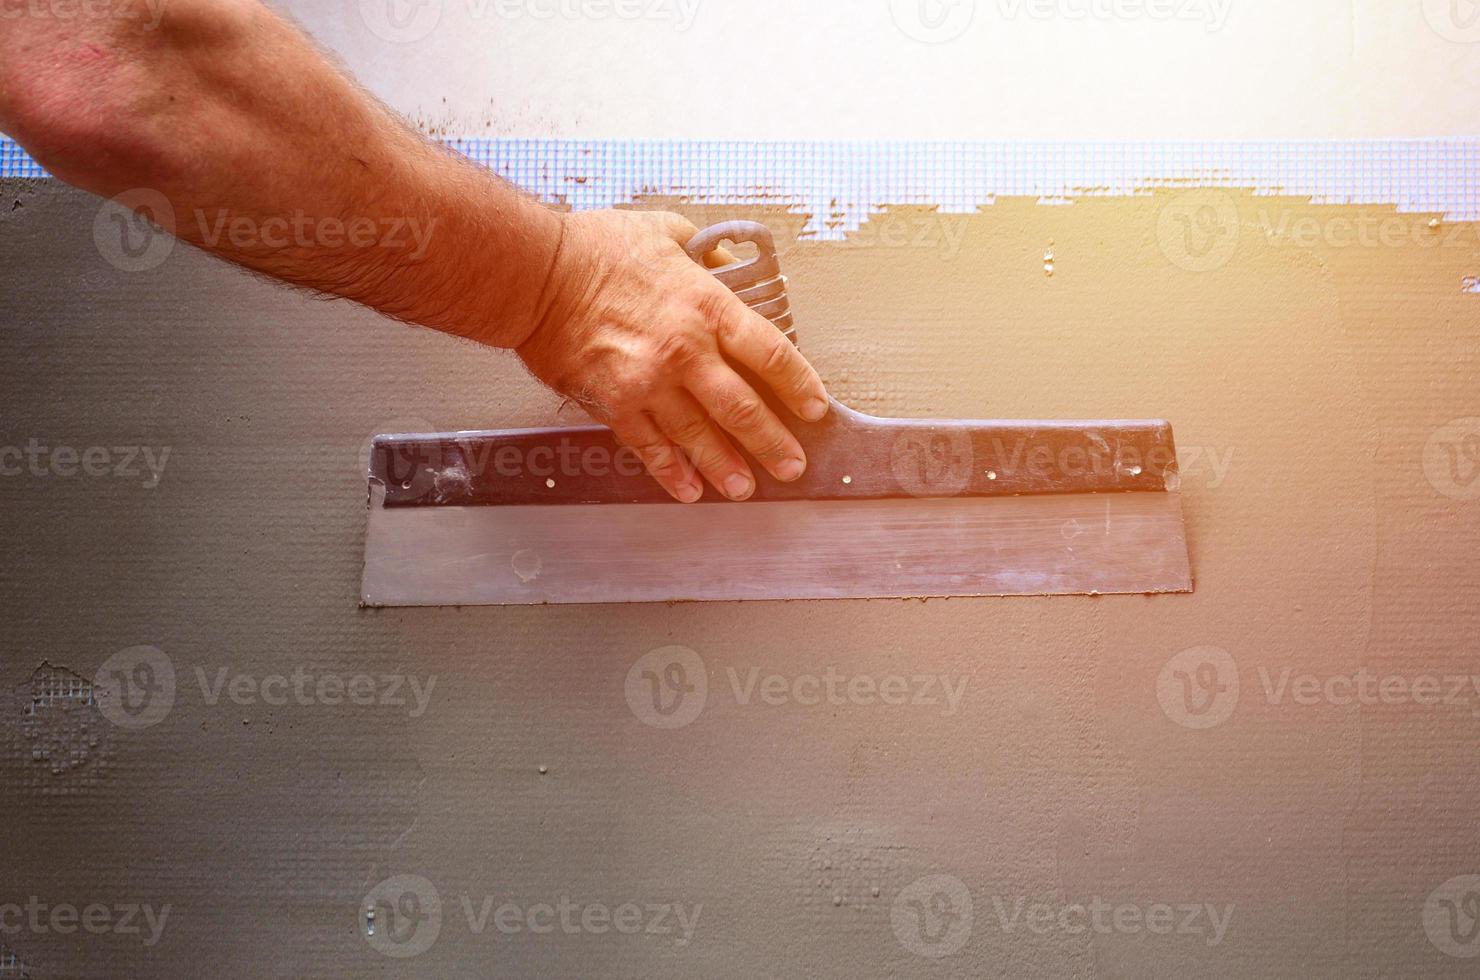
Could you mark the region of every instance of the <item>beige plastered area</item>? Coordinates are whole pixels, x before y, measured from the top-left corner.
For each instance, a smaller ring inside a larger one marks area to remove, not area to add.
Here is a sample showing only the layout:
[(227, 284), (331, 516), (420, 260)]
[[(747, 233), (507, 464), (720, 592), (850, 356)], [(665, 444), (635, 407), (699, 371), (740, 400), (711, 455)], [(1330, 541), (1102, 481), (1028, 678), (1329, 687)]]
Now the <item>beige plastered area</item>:
[[(1202, 188), (1050, 206), (1004, 198), (967, 216), (891, 207), (841, 243), (797, 239), (806, 217), (768, 208), (677, 207), (696, 221), (756, 217), (778, 233), (804, 350), (841, 400), (876, 415), (981, 418), (1167, 418), (1175, 425), (1196, 593), (1170, 596), (383, 610), (357, 607), (366, 514), (365, 443), (376, 432), (582, 423), (507, 356), (266, 283), (179, 245), (157, 268), (127, 273), (104, 261), (94, 240), (96, 200), (53, 183), (8, 181), (0, 198), (0, 446), (108, 447), (106, 475), (49, 464), (0, 479), (4, 644), (0, 662), (0, 905), (104, 906), (110, 928), (61, 930), (48, 918), (0, 934), (1, 953), (32, 977), (1469, 977), (1463, 876), (1479, 874), (1480, 658), (1480, 297), (1461, 285), (1480, 272), (1480, 232), (1417, 215)], [(169, 710), (144, 728), (111, 722), (93, 684), (112, 657), (143, 645), (175, 674)], [(437, 920), (424, 952), (367, 937), (366, 898), (405, 875), (436, 899), (380, 912), (380, 930)], [(661, 696), (680, 665), (685, 704)], [(142, 906), (168, 917), (153, 936)]]

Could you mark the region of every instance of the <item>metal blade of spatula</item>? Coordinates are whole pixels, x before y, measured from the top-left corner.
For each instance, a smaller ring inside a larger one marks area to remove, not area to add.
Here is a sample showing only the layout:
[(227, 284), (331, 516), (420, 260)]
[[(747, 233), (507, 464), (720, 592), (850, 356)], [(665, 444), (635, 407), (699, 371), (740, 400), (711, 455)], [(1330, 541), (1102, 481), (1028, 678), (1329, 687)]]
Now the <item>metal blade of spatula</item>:
[[(750, 501), (676, 504), (645, 474), (639, 460), (604, 427), (379, 436), (373, 441), (362, 601), (367, 607), (735, 600), (1158, 593), (1192, 590), (1171, 426), (1161, 421), (928, 421), (873, 418), (835, 402), (821, 423), (792, 423), (810, 461), (803, 479), (783, 485), (757, 469), (757, 490)], [(713, 271), (752, 307), (792, 336), (795, 332), (771, 237), (763, 225), (735, 221), (702, 232), (688, 247), (697, 260), (725, 241), (756, 243), (758, 256)]]

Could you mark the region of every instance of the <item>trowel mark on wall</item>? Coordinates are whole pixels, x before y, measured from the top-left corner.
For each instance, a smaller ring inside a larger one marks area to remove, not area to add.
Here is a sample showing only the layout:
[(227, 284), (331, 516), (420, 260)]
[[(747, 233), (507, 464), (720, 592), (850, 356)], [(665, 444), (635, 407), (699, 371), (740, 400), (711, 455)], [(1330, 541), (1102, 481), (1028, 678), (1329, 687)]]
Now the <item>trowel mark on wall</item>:
[(43, 661), (27, 681), (16, 689), (17, 712), (6, 711), (12, 720), (10, 763), (15, 767), (16, 784), (44, 794), (72, 794), (85, 791), (98, 781), (111, 753), (111, 726), (102, 715), (92, 683), (72, 671)]
[(861, 910), (876, 906), (884, 887), (893, 885), (899, 874), (901, 858), (908, 850), (904, 845), (886, 840), (878, 829), (844, 825), (834, 825), (820, 830), (820, 839), (813, 842), (806, 864), (806, 871), (812, 878), (801, 885), (807, 904), (815, 907), (822, 904), (835, 908), (845, 906)]
[(523, 549), (514, 553), (511, 558), (512, 569), (522, 582), (527, 583), (537, 579), (542, 569), (542, 560), (536, 552), (530, 549)]

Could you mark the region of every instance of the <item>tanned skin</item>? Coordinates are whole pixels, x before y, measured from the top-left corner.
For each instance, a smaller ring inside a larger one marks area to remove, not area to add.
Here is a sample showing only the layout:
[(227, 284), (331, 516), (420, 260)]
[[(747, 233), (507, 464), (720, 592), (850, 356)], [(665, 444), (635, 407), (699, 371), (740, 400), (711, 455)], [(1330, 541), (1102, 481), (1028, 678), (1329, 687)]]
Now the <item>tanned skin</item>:
[[(584, 407), (640, 454), (652, 475), (678, 500), (692, 503), (704, 493), (701, 476), (729, 499), (749, 498), (756, 483), (737, 443), (783, 482), (802, 476), (804, 452), (786, 425), (728, 362), (750, 369), (796, 416), (815, 421), (827, 412), (826, 392), (816, 372), (784, 337), (686, 256), (683, 246), (698, 230), (676, 214), (626, 211), (558, 213), (419, 134), (334, 67), (296, 27), (255, 0), (85, 0), (64, 4), (0, 0), (0, 126), (56, 178), (140, 209), (183, 240), (267, 276), (355, 301), (395, 318), (517, 352), (534, 376)], [(403, 221), (431, 232), (372, 244), (219, 233), (238, 218), (261, 230), (302, 216)], [(163, 196), (170, 208), (144, 209), (149, 192)]]

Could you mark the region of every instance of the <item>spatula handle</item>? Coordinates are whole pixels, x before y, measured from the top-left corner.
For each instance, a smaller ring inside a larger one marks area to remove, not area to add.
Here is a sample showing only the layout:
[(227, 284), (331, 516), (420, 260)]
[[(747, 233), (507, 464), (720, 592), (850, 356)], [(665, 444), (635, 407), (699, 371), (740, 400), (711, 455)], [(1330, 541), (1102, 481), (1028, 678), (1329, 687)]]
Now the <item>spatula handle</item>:
[(734, 262), (709, 270), (753, 310), (772, 322), (795, 344), (797, 335), (786, 289), (787, 280), (781, 271), (772, 234), (765, 225), (757, 222), (736, 220), (714, 225), (702, 231), (687, 244), (686, 250), (693, 259), (702, 265), (706, 256), (714, 251), (727, 241), (736, 244), (752, 243), (757, 247), (757, 255), (753, 258)]

